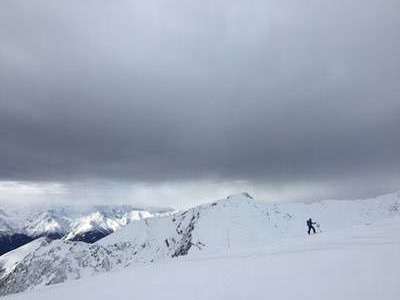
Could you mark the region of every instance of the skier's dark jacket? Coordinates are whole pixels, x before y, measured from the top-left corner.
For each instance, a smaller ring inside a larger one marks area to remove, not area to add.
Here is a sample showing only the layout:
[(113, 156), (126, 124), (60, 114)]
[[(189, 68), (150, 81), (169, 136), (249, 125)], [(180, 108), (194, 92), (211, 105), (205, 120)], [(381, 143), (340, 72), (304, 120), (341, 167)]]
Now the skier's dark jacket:
[(313, 223), (311, 218), (307, 220), (307, 225), (308, 227), (312, 227), (313, 224), (315, 224), (314, 221)]

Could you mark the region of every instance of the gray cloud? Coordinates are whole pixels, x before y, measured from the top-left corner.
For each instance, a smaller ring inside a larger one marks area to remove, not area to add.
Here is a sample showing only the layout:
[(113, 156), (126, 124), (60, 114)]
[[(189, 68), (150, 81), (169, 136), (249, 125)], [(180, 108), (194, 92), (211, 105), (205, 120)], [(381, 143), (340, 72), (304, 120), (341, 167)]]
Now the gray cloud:
[[(269, 185), (280, 186), (301, 183), (330, 186), (328, 195), (366, 194), (400, 187), (400, 142), (398, 131), (400, 127), (400, 36), (399, 1), (336, 1), (329, 4), (314, 0), (303, 3), (295, 1), (159, 1), (57, 1), (1, 1), (0, 10), (0, 181), (59, 182), (73, 185), (77, 181), (111, 181), (127, 185), (134, 183), (158, 185), (168, 182), (227, 181), (244, 180), (258, 186)], [(358, 182), (349, 189), (348, 181)]]

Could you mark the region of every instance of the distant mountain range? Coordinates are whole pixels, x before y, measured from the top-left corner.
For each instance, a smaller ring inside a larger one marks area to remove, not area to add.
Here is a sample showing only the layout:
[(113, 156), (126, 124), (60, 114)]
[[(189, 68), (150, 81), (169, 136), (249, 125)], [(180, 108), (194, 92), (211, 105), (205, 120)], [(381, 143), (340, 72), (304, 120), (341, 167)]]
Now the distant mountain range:
[(54, 208), (46, 210), (23, 211), (0, 209), (0, 255), (4, 254), (36, 239), (40, 237), (45, 237), (52, 240), (57, 239), (62, 239), (74, 241), (81, 241), (89, 243), (93, 243), (133, 221), (147, 218), (170, 212), (172, 209), (158, 208), (139, 208), (125, 205), (123, 206), (97, 206), (80, 208), (67, 206)]

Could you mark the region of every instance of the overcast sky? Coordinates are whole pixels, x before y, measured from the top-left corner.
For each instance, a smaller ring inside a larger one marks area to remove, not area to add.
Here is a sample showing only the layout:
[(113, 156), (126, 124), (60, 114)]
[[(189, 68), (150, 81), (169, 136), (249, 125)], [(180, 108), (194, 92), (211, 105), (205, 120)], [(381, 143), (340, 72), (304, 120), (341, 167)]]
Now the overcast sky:
[(183, 0), (109, 1), (103, 0), (33, 1), (1, 0), (0, 5), (0, 205), (67, 202), (72, 204), (88, 202), (111, 203), (125, 202), (167, 206), (184, 207), (244, 190), (263, 200), (311, 200), (325, 198), (348, 198), (367, 197), (400, 189), (400, 0), (307, 1), (267, 0), (210, 0), (195, 1)]

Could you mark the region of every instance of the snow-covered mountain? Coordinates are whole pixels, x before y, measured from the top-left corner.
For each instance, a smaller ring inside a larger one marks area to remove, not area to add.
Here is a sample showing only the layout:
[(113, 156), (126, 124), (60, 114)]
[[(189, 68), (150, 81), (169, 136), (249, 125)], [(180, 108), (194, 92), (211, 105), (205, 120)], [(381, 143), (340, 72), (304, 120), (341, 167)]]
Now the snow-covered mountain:
[(296, 299), (319, 300), (335, 300), (339, 299), (354, 300), (398, 300), (400, 295), (399, 275), (400, 269), (400, 218), (390, 218), (368, 225), (360, 225), (335, 231), (324, 232), (310, 237), (304, 236), (292, 238), (255, 248), (199, 258), (189, 256), (166, 260), (161, 263), (131, 266), (116, 272), (111, 272), (77, 281), (71, 281), (29, 292), (6, 296), (3, 300), (81, 300), (104, 300), (133, 298), (151, 300), (186, 300), (196, 299), (219, 300), (270, 299), (279, 300)]
[(79, 207), (59, 207), (46, 210), (27, 211), (5, 210), (0, 208), (0, 255), (1, 255), (37, 238), (44, 236), (51, 239), (56, 239), (63, 238), (68, 240), (81, 241), (92, 243), (128, 224), (133, 221), (139, 220), (143, 218), (151, 217), (171, 211), (170, 209), (158, 208), (145, 209), (128, 206), (111, 206)]
[(311, 216), (321, 224), (320, 230), (327, 232), (342, 230), (354, 226), (371, 224), (392, 217), (400, 215), (400, 193), (387, 195), (373, 199), (348, 201), (325, 201), (309, 203), (270, 203), (256, 201), (245, 193), (214, 202), (171, 214), (137, 220), (93, 244), (64, 240), (51, 241), (43, 238), (6, 254), (0, 257), (0, 295), (15, 293), (40, 286), (49, 285), (121, 268), (128, 266), (135, 266), (183, 256), (195, 258), (219, 256), (248, 249), (260, 248), (288, 239), (304, 238), (305, 232), (305, 220)]

